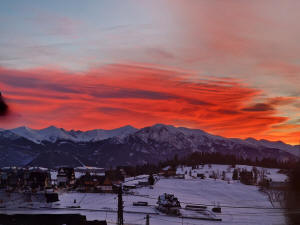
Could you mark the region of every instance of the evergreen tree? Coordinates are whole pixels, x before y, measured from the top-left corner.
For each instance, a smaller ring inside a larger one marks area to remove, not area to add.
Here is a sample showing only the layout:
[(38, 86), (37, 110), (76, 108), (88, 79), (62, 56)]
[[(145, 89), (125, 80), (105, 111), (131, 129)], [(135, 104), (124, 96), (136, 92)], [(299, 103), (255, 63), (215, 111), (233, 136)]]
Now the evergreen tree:
[(225, 180), (226, 178), (226, 172), (224, 170), (222, 173), (222, 180)]
[(154, 176), (153, 178), (153, 174), (150, 174), (148, 178), (148, 181), (150, 185), (154, 185), (155, 181)]
[(236, 169), (234, 169), (232, 177), (232, 180), (238, 180), (239, 179), (238, 174), (238, 170)]
[(258, 178), (258, 169), (254, 166), (253, 166), (252, 170), (253, 176), (254, 174), (253, 180), (256, 185)]
[(252, 171), (248, 171), (245, 169), (243, 169), (240, 173), (240, 179), (241, 183), (248, 185), (252, 185), (253, 183), (253, 175)]

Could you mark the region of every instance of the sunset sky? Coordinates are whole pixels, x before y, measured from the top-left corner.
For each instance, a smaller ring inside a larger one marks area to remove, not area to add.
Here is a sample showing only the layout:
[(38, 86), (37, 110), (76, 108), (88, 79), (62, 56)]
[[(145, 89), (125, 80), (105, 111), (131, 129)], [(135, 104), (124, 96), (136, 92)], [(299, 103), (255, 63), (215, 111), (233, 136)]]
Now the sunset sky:
[(138, 128), (159, 123), (202, 129), (210, 133), (230, 137), (280, 140), (292, 144), (300, 144), (300, 2), (296, 0), (254, 0), (250, 1), (230, 0), (101, 0), (53, 0), (49, 1), (31, 0), (0, 0), (0, 90), (10, 108), (10, 116), (0, 118), (0, 127), (7, 128), (26, 126), (33, 128), (42, 128), (52, 125), (67, 129), (86, 130), (99, 128), (110, 129), (130, 124)]

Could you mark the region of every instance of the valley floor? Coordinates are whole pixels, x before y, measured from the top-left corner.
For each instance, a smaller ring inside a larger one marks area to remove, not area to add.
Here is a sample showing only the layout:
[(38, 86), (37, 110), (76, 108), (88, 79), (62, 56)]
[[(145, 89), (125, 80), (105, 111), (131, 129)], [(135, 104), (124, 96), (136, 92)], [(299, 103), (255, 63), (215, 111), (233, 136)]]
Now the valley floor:
[[(134, 195), (123, 195), (124, 205), (124, 216), (125, 224), (145, 224), (145, 215), (150, 213), (150, 225), (163, 224), (169, 225), (173, 224), (206, 225), (222, 224), (253, 225), (285, 224), (285, 219), (284, 212), (279, 209), (274, 209), (269, 201), (267, 196), (259, 191), (258, 187), (245, 185), (238, 182), (227, 182), (222, 180), (206, 179), (166, 179), (162, 178), (155, 184), (153, 189), (146, 187), (134, 190)], [(59, 205), (54, 209), (1, 209), (2, 212), (11, 214), (18, 213), (79, 213), (87, 216), (87, 220), (102, 219), (106, 219), (111, 224), (116, 223), (117, 217), (116, 211), (117, 209), (117, 196), (114, 194), (84, 193), (63, 193), (60, 197)], [(156, 202), (159, 195), (164, 193), (172, 193), (178, 198), (184, 209), (185, 203), (206, 204), (210, 210), (215, 203), (219, 203), (222, 208), (222, 213), (217, 216), (223, 220), (221, 222), (190, 219), (185, 219), (159, 214), (155, 209)], [(133, 201), (147, 201), (150, 205), (146, 207), (132, 206)], [(76, 199), (77, 205), (80, 204), (81, 209), (71, 209), (66, 207), (74, 206), (74, 199)]]

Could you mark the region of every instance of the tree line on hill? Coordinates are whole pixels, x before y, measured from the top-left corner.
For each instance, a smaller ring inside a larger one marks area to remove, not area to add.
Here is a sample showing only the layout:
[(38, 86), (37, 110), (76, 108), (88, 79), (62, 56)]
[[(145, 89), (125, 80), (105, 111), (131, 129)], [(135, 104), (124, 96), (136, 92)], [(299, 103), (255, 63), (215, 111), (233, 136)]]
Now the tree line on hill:
[(256, 166), (270, 168), (275, 168), (286, 169), (294, 167), (297, 163), (296, 159), (294, 162), (288, 161), (279, 161), (275, 159), (269, 158), (264, 158), (260, 159), (256, 158), (255, 160), (247, 159), (249, 158), (238, 157), (235, 155), (225, 155), (217, 152), (215, 153), (195, 152), (184, 158), (180, 159), (179, 160), (177, 156), (175, 156), (173, 160), (170, 160), (170, 163), (180, 163), (186, 165), (193, 166), (191, 165), (208, 164), (219, 164), (234, 165), (238, 164), (245, 165)]
[(164, 161), (160, 162), (157, 164), (148, 164), (132, 166), (118, 166), (116, 170), (123, 169), (127, 175), (132, 176), (137, 176), (143, 174), (151, 174), (160, 173), (161, 169), (167, 166), (171, 166), (174, 169), (180, 165), (190, 166), (192, 167), (197, 165), (206, 164), (218, 164), (231, 165), (234, 167), (238, 164), (243, 165), (247, 165), (256, 167), (275, 168), (283, 169), (287, 170), (295, 168), (299, 162), (295, 161), (291, 162), (292, 161), (279, 161), (275, 159), (264, 158), (260, 159), (260, 160), (256, 158), (255, 160), (247, 159), (233, 155), (226, 155), (219, 153), (200, 153), (196, 152), (198, 153), (193, 153), (185, 157), (179, 158), (177, 154), (171, 159)]

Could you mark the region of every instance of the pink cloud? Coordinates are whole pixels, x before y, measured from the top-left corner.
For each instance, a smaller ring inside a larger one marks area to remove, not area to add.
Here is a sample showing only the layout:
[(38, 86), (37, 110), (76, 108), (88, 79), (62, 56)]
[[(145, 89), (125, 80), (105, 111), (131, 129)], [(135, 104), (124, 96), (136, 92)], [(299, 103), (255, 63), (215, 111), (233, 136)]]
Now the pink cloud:
[[(142, 127), (156, 123), (164, 123), (203, 129), (209, 132), (230, 137), (244, 137), (253, 136), (257, 138), (267, 137), (271, 139), (278, 138), (276, 132), (269, 136), (274, 126), (282, 124), (290, 118), (278, 116), (278, 106), (292, 104), (294, 100), (281, 97), (266, 100), (260, 103), (255, 102), (255, 98), (261, 95), (263, 91), (249, 87), (237, 80), (226, 78), (215, 78), (191, 79), (195, 75), (182, 71), (148, 65), (142, 65), (112, 64), (80, 74), (75, 74), (67, 72), (54, 70), (9, 70), (4, 68), (0, 68), (0, 82), (2, 89), (6, 94), (13, 111), (19, 115), (15, 120), (4, 126), (28, 125), (37, 128), (54, 125), (68, 129), (74, 129), (113, 128), (128, 124), (138, 127)], [(285, 132), (285, 141), (292, 142), (296, 137), (288, 136), (288, 128)]]

